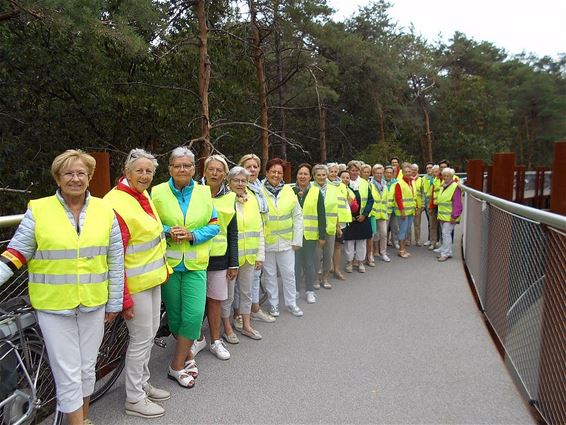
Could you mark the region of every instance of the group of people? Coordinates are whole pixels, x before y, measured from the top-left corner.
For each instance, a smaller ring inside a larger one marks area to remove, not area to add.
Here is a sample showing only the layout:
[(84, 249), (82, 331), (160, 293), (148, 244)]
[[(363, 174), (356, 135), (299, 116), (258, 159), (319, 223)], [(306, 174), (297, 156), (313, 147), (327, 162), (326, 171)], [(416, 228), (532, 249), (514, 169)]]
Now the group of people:
[[(346, 164), (299, 164), (293, 185), (283, 181), (287, 162), (275, 157), (265, 164), (265, 180), (260, 180), (261, 161), (255, 154), (244, 155), (231, 170), (225, 158), (216, 154), (205, 159), (202, 178), (195, 180), (196, 158), (187, 147), (174, 148), (168, 162), (169, 179), (151, 187), (158, 163), (154, 155), (141, 149), (132, 149), (125, 162), (123, 175), (103, 200), (90, 195), (88, 187), (96, 165), (93, 157), (79, 150), (69, 150), (56, 157), (50, 169), (58, 188), (55, 195), (32, 201), (6, 251), (0, 255), (0, 282), (6, 281), (27, 262), (29, 273), (29, 296), (43, 334), (57, 389), (58, 406), (71, 425), (92, 424), (89, 418), (89, 398), (94, 389), (96, 359), (106, 323), (122, 313), (130, 335), (125, 367), (126, 413), (147, 418), (161, 417), (165, 411), (160, 403), (170, 398), (170, 392), (151, 386), (149, 364), (153, 341), (160, 324), (161, 302), (165, 305), (169, 327), (176, 340), (174, 354), (167, 368), (167, 376), (185, 388), (192, 388), (199, 373), (195, 357), (205, 346), (220, 360), (231, 358), (226, 343), (238, 344), (238, 334), (257, 341), (263, 338), (251, 321), (275, 322), (280, 313), (280, 301), (292, 316), (304, 316), (297, 302), (303, 290), (307, 304), (316, 303), (315, 289), (331, 289), (330, 275), (342, 281), (342, 246), (346, 259), (345, 272), (352, 273), (354, 266), (363, 274), (366, 265), (375, 267), (374, 256), (389, 262), (388, 245), (395, 245), (401, 258), (407, 257), (413, 227), (415, 245), (420, 245), (420, 217), (423, 209), (429, 220), (429, 236), (425, 244), (438, 253), (438, 262), (452, 257), (452, 233), (462, 211), (460, 190), (446, 161), (427, 165), (426, 174), (420, 177), (417, 164), (401, 164), (396, 157), (385, 167), (379, 164), (372, 166), (354, 160)], [(261, 278), (269, 298), (268, 312), (259, 307)], [(209, 345), (203, 333), (203, 317), (208, 321)], [(281, 278), (283, 295), (279, 294), (278, 271)]]

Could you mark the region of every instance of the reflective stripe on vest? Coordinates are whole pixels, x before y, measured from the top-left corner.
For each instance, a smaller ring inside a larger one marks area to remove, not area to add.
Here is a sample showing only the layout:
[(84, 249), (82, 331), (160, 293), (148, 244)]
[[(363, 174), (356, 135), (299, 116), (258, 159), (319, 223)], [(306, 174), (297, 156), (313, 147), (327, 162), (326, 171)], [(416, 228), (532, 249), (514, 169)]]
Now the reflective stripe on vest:
[(210, 256), (222, 256), (226, 254), (228, 245), (227, 234), (227, 228), (235, 214), (235, 202), (236, 196), (234, 192), (230, 192), (218, 197), (212, 198), (212, 202), (218, 214), (218, 224), (220, 228), (220, 232), (212, 239), (212, 246), (210, 252)]
[(269, 210), (268, 219), (265, 225), (265, 237), (266, 245), (271, 245), (276, 243), (279, 238), (291, 241), (293, 237), (293, 227), (292, 214), (294, 209), (297, 204), (297, 198), (292, 188), (288, 185), (284, 185), (283, 189), (279, 193), (275, 203), (271, 193), (264, 187), (262, 187), (268, 204)]
[[(415, 215), (415, 200), (413, 191), (413, 187), (408, 184), (405, 180), (401, 180), (396, 183), (401, 187), (402, 195), (402, 199), (404, 210), (405, 216)], [(400, 211), (396, 206), (395, 213), (398, 216), (402, 216)]]
[[(448, 187), (441, 191), (438, 202), (438, 220), (447, 222), (451, 221), (453, 208), (452, 201), (455, 192), (458, 186), (456, 182), (452, 182)], [(460, 222), (460, 217), (456, 218), (456, 222)]]
[[(186, 215), (184, 217), (177, 198), (173, 193), (168, 182), (155, 186), (152, 190), (152, 199), (163, 224), (171, 227), (176, 226), (182, 226), (191, 232), (207, 226), (211, 218), (213, 209), (212, 200), (209, 187), (200, 185), (192, 182), (193, 187)], [(186, 240), (180, 243), (175, 243), (169, 239), (166, 253), (168, 264), (174, 268), (182, 262), (187, 270), (206, 270), (208, 266), (210, 249), (212, 244), (211, 240), (194, 245)]]
[(56, 195), (29, 202), (29, 207), (35, 218), (35, 237), (37, 244), (37, 250), (29, 262), (29, 295), (33, 307), (42, 310), (68, 310), (80, 306), (94, 307), (105, 304), (108, 299), (108, 263), (107, 256), (111, 230), (115, 217), (110, 205), (98, 198), (90, 197), (80, 235), (69, 219), (65, 209)]
[(344, 224), (352, 222), (352, 217), (347, 197), (348, 192), (348, 188), (341, 182), (337, 187), (338, 211), (338, 219), (339, 223)]
[(324, 198), (325, 205), (326, 221), (326, 233), (329, 235), (335, 235), (338, 219), (338, 207), (339, 203), (338, 198), (338, 187), (330, 183), (326, 183), (326, 194)]
[(303, 203), (303, 232), (305, 240), (319, 240), (320, 237), (324, 238), (324, 236), (320, 236), (319, 234), (317, 208), (320, 193), (320, 189), (313, 184), (311, 184)]
[(370, 189), (369, 184), (366, 180), (361, 177), (357, 178), (360, 179), (359, 188), (358, 186), (360, 197), (360, 206), (359, 215), (363, 214), (363, 212), (367, 203), (369, 191)]
[(241, 208), (236, 209), (238, 229), (238, 246), (239, 266), (241, 267), (246, 263), (251, 265), (255, 265), (256, 259), (259, 249), (261, 232), (263, 228), (263, 224), (258, 201), (255, 195), (247, 188), (248, 200), (241, 204)]
[(135, 198), (126, 192), (114, 188), (104, 197), (110, 202), (117, 213), (122, 217), (128, 228), (130, 236), (125, 254), (125, 272), (127, 279), (127, 284), (130, 294), (138, 293), (162, 284), (166, 281), (171, 270), (167, 265), (165, 260), (166, 252), (166, 243), (163, 234), (163, 227), (155, 207), (147, 192), (143, 194), (147, 199), (155, 218), (149, 215)]

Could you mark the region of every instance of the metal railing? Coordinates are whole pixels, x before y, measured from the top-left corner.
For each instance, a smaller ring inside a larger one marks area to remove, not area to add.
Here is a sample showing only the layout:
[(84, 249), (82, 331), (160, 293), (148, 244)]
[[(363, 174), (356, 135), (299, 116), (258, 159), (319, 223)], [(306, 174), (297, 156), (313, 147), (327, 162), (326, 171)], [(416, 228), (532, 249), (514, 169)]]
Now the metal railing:
[(465, 263), (472, 280), (481, 308), (503, 349), (506, 364), (517, 379), (529, 401), (549, 424), (566, 424), (566, 217), (517, 204), (460, 185), (465, 195), (464, 234), (463, 246)]

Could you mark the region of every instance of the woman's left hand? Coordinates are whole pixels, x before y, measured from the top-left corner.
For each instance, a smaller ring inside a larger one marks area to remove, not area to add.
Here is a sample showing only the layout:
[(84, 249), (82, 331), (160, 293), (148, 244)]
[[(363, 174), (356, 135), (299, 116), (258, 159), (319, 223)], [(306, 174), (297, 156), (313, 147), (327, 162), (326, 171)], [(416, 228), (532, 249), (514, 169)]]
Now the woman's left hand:
[(261, 270), (263, 266), (263, 262), (261, 261), (256, 261), (255, 264), (255, 270)]
[(321, 248), (322, 247), (325, 245), (326, 241), (327, 240), (319, 240), (319, 244)]
[(237, 278), (238, 274), (238, 269), (228, 269), (227, 274), (227, 276), (229, 280), (233, 280)]
[(364, 215), (360, 215), (357, 217), (357, 221), (360, 223), (364, 222), (366, 218)]
[(111, 323), (116, 318), (119, 313), (106, 313), (104, 322), (107, 323)]

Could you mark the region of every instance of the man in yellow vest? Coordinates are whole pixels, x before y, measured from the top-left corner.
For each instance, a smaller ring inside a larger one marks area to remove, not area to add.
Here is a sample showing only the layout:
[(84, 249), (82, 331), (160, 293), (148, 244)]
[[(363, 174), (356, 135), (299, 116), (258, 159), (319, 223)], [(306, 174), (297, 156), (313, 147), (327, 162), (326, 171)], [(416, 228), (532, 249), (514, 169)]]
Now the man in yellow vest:
[(414, 188), (415, 199), (416, 205), (414, 223), (413, 221), (414, 235), (414, 241), (416, 246), (422, 246), (420, 239), (421, 235), (421, 217), (423, 209), (424, 203), (423, 178), (419, 176), (419, 165), (415, 163), (411, 165), (411, 170)]
[(440, 248), (433, 250), (439, 254), (438, 261), (443, 262), (452, 257), (453, 253), (452, 249), (453, 243), (452, 235), (456, 224), (460, 222), (462, 210), (462, 199), (461, 190), (458, 185), (454, 180), (454, 170), (450, 168), (445, 168), (442, 172), (443, 182), (440, 194), (437, 200), (438, 210), (438, 221), (440, 222), (442, 231), (442, 244)]

